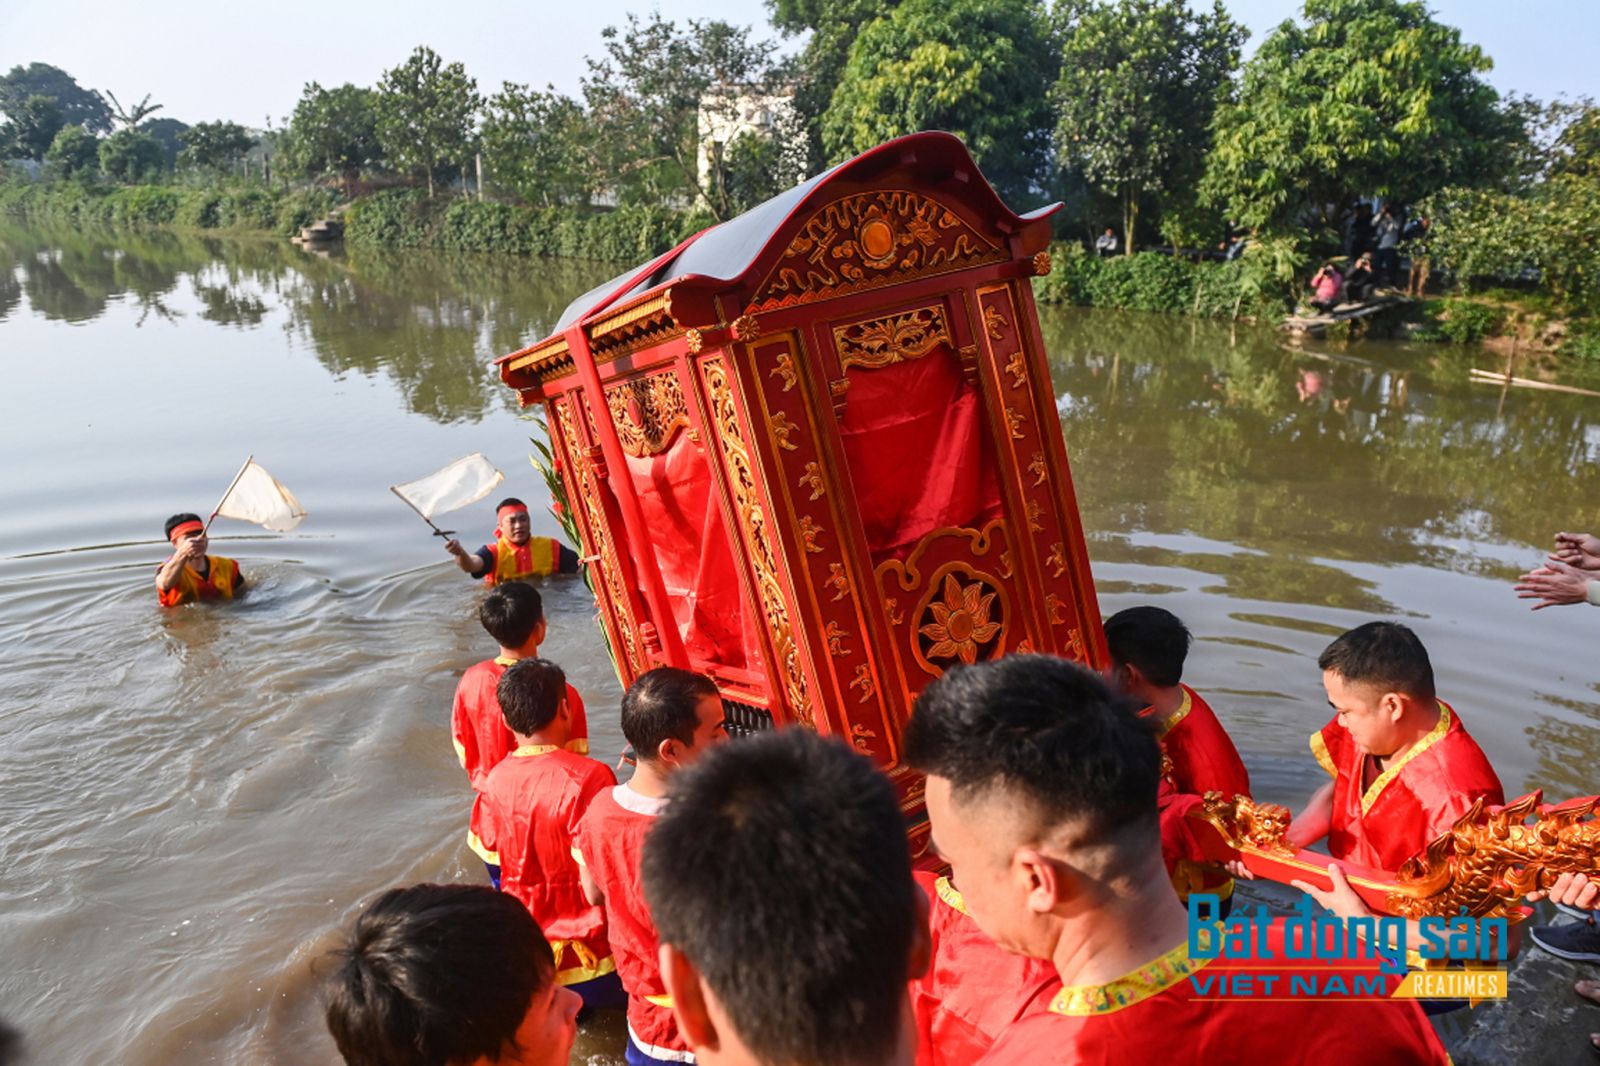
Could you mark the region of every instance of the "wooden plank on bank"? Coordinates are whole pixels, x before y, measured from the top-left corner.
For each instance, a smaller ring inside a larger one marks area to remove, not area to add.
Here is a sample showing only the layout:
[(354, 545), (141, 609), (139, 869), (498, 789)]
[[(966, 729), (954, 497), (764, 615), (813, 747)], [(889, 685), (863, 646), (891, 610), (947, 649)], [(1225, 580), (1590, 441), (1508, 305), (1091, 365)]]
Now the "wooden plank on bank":
[(1470, 369), (1471, 379), (1476, 382), (1495, 385), (1512, 385), (1525, 388), (1594, 397), (1600, 397), (1600, 392), (1572, 386), (1523, 378), (1474, 367)]

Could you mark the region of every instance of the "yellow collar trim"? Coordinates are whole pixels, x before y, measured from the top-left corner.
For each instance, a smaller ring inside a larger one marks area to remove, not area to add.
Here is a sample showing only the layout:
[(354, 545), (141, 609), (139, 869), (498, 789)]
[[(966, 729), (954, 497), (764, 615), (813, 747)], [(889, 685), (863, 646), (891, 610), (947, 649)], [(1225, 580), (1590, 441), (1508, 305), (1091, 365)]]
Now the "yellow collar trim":
[(1169, 718), (1163, 718), (1157, 714), (1153, 705), (1147, 708), (1142, 714), (1152, 718), (1156, 721), (1157, 734), (1158, 739), (1163, 738), (1189, 715), (1193, 706), (1192, 694), (1187, 686), (1182, 686), (1183, 692), (1183, 699), (1179, 706)]
[(514, 664), (520, 660), (502, 655), (497, 655), (492, 661), (497, 665), (508, 667)]
[(1423, 737), (1411, 746), (1403, 755), (1380, 774), (1362, 796), (1361, 807), (1364, 816), (1379, 797), (1382, 791), (1401, 771), (1407, 763), (1437, 742), (1448, 732), (1452, 718), (1452, 710), (1444, 701), (1438, 700), (1439, 716), (1436, 725)]
[(520, 746), (510, 753), (511, 757), (521, 758), (542, 756), (561, 749), (554, 745), (539, 745), (530, 744)]
[(940, 876), (935, 883), (935, 890), (940, 900), (953, 909), (964, 915), (970, 914), (965, 907), (963, 894), (954, 887), (947, 876)]
[(1213, 960), (1190, 958), (1186, 941), (1164, 955), (1105, 985), (1064, 986), (1048, 1006), (1052, 1013), (1071, 1016), (1089, 1016), (1109, 1014), (1137, 1004), (1162, 993), (1208, 965)]

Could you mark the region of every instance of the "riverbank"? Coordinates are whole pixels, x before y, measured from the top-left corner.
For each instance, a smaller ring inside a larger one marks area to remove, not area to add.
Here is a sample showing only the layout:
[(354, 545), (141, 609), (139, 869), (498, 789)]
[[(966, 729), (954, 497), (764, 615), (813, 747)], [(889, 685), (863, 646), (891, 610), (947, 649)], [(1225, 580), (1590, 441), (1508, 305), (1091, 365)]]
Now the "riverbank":
[(253, 184), (201, 187), (154, 185), (115, 186), (71, 181), (15, 182), (0, 184), (0, 214), (33, 223), (66, 223), (74, 225), (147, 226), (211, 230), (260, 231), (289, 236), (322, 216), (338, 199), (330, 191), (314, 189), (287, 192)]

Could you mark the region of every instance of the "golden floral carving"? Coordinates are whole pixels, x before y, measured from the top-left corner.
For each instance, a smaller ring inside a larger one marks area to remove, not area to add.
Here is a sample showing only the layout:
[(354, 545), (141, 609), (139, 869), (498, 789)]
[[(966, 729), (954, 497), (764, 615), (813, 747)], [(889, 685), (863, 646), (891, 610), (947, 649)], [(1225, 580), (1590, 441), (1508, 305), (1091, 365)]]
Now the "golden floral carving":
[(1286, 836), (1291, 817), (1289, 809), (1276, 804), (1259, 803), (1244, 795), (1225, 797), (1218, 790), (1205, 793), (1201, 806), (1189, 815), (1214, 825), (1229, 845), (1236, 849), (1247, 848), (1281, 857), (1289, 857), (1295, 855), (1295, 848), (1287, 843)]
[(1023, 423), (1027, 421), (1027, 417), (1025, 413), (1006, 405), (1005, 410), (1005, 415), (1008, 425), (1011, 439), (1024, 439), (1025, 435), (1020, 428)]
[(1052, 260), (1050, 254), (1044, 250), (1034, 254), (1032, 258), (1032, 268), (1035, 276), (1047, 276), (1052, 270)]
[(1087, 662), (1087, 650), (1082, 638), (1081, 632), (1077, 627), (1069, 629), (1067, 639), (1069, 655), (1072, 659), (1081, 662)]
[(1042, 450), (1034, 453), (1027, 469), (1030, 473), (1034, 474), (1034, 486), (1041, 486), (1047, 481), (1048, 473), (1045, 456)]
[(770, 420), (769, 425), (779, 447), (787, 451), (795, 451), (798, 447), (791, 441), (791, 436), (796, 432), (797, 428), (784, 412), (780, 411), (774, 414)]
[(1031, 640), (1025, 639), (1018, 643), (1016, 650), (1019, 654), (1032, 654), (1034, 650)]
[(933, 621), (920, 626), (918, 632), (931, 643), (923, 654), (930, 660), (959, 658), (965, 664), (975, 663), (981, 646), (995, 639), (1001, 631), (1001, 624), (990, 620), (993, 604), (998, 594), (979, 579), (963, 586), (953, 572), (945, 575), (942, 592), (943, 600), (929, 603), (924, 618), (931, 614)]
[(851, 731), (853, 745), (860, 751), (866, 754), (875, 754), (868, 741), (877, 737), (876, 732), (858, 724), (853, 724)]
[(870, 369), (876, 369), (925, 356), (941, 343), (949, 345), (950, 339), (942, 307), (935, 305), (837, 327), (833, 331), (836, 347), (843, 367), (847, 369), (854, 366)]
[(1025, 510), (1028, 528), (1032, 532), (1043, 532), (1042, 517), (1042, 507), (1038, 501), (1030, 499), (1026, 505)]
[(704, 349), (704, 337), (702, 331), (697, 328), (689, 328), (685, 334), (685, 341), (687, 349), (691, 354), (698, 354)]
[(761, 335), (761, 330), (758, 319), (753, 315), (748, 314), (737, 317), (731, 324), (731, 333), (735, 340), (746, 343), (758, 339)]
[(1007, 254), (937, 200), (922, 194), (901, 190), (878, 190), (844, 196), (818, 210), (796, 233), (749, 305), (750, 310), (762, 311), (839, 296), (913, 278), (1005, 259)]
[(689, 425), (687, 406), (675, 372), (667, 371), (609, 386), (605, 390), (607, 405), (624, 452), (635, 458), (660, 454), (669, 447), (678, 430)]
[(842, 630), (836, 621), (829, 620), (825, 629), (824, 634), (830, 654), (841, 657), (851, 654), (850, 650), (844, 646), (844, 642), (849, 639), (849, 634)]
[(999, 564), (998, 568), (1001, 578), (1009, 580), (1013, 575), (1013, 565), (1010, 549), (1002, 552), (999, 558)]
[(1022, 352), (1020, 350), (1011, 354), (1006, 366), (1006, 371), (1013, 376), (1012, 389), (1023, 388), (1027, 382), (1027, 374), (1025, 362)]
[(986, 331), (991, 340), (998, 341), (1004, 338), (1004, 330), (1010, 325), (1007, 319), (991, 304), (985, 304), (983, 310), (983, 315)]
[(647, 669), (644, 653), (639, 643), (638, 631), (622, 580), (616, 551), (609, 535), (595, 472), (578, 435), (575, 417), (568, 402), (559, 399), (553, 405), (562, 436), (561, 446), (566, 450), (578, 489), (578, 502), (584, 517), (583, 530), (590, 538), (586, 554), (598, 557), (600, 585), (611, 605), (614, 625), (621, 638), (623, 655), (635, 675)]
[(771, 638), (788, 705), (798, 722), (814, 728), (811, 705), (800, 661), (801, 652), (794, 635), (779, 581), (776, 551), (765, 511), (761, 503), (747, 442), (737, 417), (732, 385), (722, 357), (712, 357), (700, 365), (710, 403), (713, 427), (725, 461), (741, 533), (754, 570), (758, 597)]
[(797, 373), (791, 355), (786, 352), (781, 354), (776, 361), (773, 370), (769, 372), (769, 377), (781, 377), (784, 383), (782, 391), (786, 393), (792, 389), (797, 382)]
[(1052, 576), (1059, 578), (1064, 576), (1068, 565), (1063, 542), (1058, 541), (1052, 545), (1046, 561), (1052, 567)]
[(862, 693), (857, 703), (865, 703), (870, 700), (876, 691), (875, 686), (869, 666), (861, 665), (856, 668), (854, 678), (848, 686), (853, 689), (859, 688)]
[(897, 598), (889, 597), (884, 600), (885, 614), (891, 624), (898, 627), (905, 622), (905, 617), (899, 607)]
[(826, 485), (818, 461), (807, 461), (803, 474), (798, 481), (799, 488), (810, 487), (809, 501), (814, 501), (825, 495)]
[(1046, 596), (1045, 602), (1047, 617), (1051, 625), (1060, 625), (1065, 624), (1067, 620), (1063, 613), (1065, 605), (1057, 594), (1051, 593)]
[(805, 550), (809, 553), (819, 553), (824, 550), (816, 541), (818, 536), (824, 532), (823, 528), (817, 525), (811, 517), (807, 515), (800, 518), (799, 530)]
[(831, 597), (832, 601), (837, 602), (846, 598), (852, 590), (851, 582), (846, 574), (842, 564), (836, 562), (830, 564), (830, 574), (825, 582), (826, 586), (835, 589), (835, 594)]

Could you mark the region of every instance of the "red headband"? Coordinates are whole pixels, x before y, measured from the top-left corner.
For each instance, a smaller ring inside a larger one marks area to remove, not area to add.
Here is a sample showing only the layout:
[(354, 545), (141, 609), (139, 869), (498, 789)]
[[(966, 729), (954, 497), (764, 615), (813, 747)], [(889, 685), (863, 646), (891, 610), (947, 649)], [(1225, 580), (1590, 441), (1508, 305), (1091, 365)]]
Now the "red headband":
[(176, 525), (169, 533), (169, 541), (176, 545), (179, 539), (189, 532), (196, 531), (203, 531), (204, 524), (197, 520), (193, 520)]
[(519, 513), (524, 514), (528, 513), (527, 506), (520, 504), (506, 504), (497, 509), (497, 518), (503, 517), (506, 513)]

